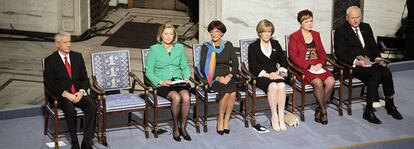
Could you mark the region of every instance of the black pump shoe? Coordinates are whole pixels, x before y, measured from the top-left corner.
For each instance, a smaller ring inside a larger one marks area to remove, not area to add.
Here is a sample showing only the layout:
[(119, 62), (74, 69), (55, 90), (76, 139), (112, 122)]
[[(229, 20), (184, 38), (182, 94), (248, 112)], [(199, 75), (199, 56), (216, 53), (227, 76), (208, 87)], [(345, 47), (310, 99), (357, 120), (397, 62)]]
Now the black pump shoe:
[(191, 141), (192, 139), (188, 134), (187, 132), (187, 135), (184, 135), (183, 129), (180, 128), (180, 135), (183, 136), (184, 139), (188, 141)]
[(327, 113), (325, 113), (321, 112), (320, 115), (320, 123), (324, 125), (327, 125), (328, 123)]
[(229, 134), (230, 133), (230, 129), (224, 129), (224, 131), (223, 129), (224, 133)]

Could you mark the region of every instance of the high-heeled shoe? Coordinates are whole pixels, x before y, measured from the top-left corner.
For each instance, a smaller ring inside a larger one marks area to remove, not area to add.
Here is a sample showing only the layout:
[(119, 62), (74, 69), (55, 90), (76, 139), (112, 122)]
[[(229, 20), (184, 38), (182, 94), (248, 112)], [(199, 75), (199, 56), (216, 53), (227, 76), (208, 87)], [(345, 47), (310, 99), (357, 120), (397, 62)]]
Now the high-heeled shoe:
[(322, 112), (320, 114), (320, 123), (324, 125), (327, 125), (328, 123), (327, 113), (325, 112), (326, 113)]
[(178, 142), (182, 141), (181, 140), (181, 139), (180, 135), (176, 136), (173, 135), (173, 139)]
[(182, 141), (181, 140), (180, 133), (179, 131), (178, 136), (174, 136), (175, 132), (174, 134), (175, 130), (173, 130), (173, 139), (178, 142)]
[(188, 134), (187, 132), (185, 136), (184, 134), (184, 130), (180, 128), (180, 135), (183, 136), (184, 139), (188, 141), (191, 141), (192, 139)]
[(224, 130), (217, 130), (217, 132), (219, 135), (223, 135), (224, 134)]
[(230, 129), (224, 129), (224, 131), (223, 129), (224, 133), (229, 134), (230, 133)]
[(314, 113), (315, 120), (314, 118), (315, 122), (321, 123), (320, 114), (321, 116), (320, 112), (320, 108), (318, 106), (315, 110), (315, 115)]

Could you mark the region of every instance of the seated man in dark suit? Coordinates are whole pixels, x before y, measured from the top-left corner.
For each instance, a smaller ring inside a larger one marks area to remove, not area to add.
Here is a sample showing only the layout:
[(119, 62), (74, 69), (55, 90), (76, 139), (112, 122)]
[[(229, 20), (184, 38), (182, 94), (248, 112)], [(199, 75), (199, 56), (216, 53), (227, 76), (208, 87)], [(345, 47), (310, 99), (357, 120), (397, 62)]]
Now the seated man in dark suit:
[(54, 52), (45, 59), (45, 67), (44, 78), (46, 86), (52, 93), (58, 97), (58, 107), (64, 112), (71, 139), (72, 149), (78, 149), (79, 145), (77, 135), (77, 130), (76, 113), (75, 107), (79, 107), (84, 112), (85, 116), (84, 137), (82, 143), (82, 149), (87, 149), (92, 148), (92, 140), (94, 135), (95, 125), (95, 120), (97, 107), (93, 99), (88, 96), (86, 91), (89, 85), (89, 78), (88, 80), (86, 69), (83, 58), (81, 54), (70, 50), (71, 44), (71, 34), (62, 31), (55, 36), (55, 43), (57, 47), (57, 51)]
[[(352, 66), (353, 73), (355, 77), (363, 81), (367, 86), (366, 107), (363, 114), (363, 118), (372, 123), (379, 124), (382, 122), (375, 116), (372, 104), (374, 102), (378, 102), (379, 98), (378, 91), (379, 84), (382, 84), (386, 102), (386, 107), (387, 113), (395, 119), (401, 120), (402, 116), (398, 111), (394, 104), (394, 88), (392, 76), (390, 70), (382, 65), (385, 61), (381, 57), (380, 52), (375, 41), (372, 30), (369, 24), (361, 22), (361, 11), (359, 7), (355, 6), (351, 6), (346, 11), (346, 19), (348, 23), (345, 23), (337, 29), (336, 29), (334, 38), (335, 54), (338, 58), (340, 60)], [(374, 64), (370, 63), (376, 61), (379, 63)]]

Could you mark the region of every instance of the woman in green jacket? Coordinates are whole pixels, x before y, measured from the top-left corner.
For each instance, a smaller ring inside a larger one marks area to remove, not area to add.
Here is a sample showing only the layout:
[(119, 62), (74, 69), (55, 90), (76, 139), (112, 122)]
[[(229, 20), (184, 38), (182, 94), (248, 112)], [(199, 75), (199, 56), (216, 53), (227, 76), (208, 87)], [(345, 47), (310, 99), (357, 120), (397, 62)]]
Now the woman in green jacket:
[[(182, 135), (184, 139), (190, 141), (191, 137), (187, 134), (186, 125), (187, 117), (189, 112), (190, 102), (189, 86), (188, 81), (190, 77), (190, 71), (184, 51), (184, 48), (182, 44), (176, 43), (177, 39), (176, 31), (173, 25), (169, 23), (166, 23), (159, 28), (157, 35), (157, 39), (158, 43), (151, 46), (147, 57), (145, 69), (145, 74), (154, 85), (157, 86), (158, 95), (171, 101), (171, 110), (174, 123), (173, 138), (177, 141), (181, 141), (180, 135)], [(180, 80), (185, 81), (185, 85), (177, 85), (173, 82), (180, 81)], [(178, 118), (181, 111), (181, 128), (178, 124)]]

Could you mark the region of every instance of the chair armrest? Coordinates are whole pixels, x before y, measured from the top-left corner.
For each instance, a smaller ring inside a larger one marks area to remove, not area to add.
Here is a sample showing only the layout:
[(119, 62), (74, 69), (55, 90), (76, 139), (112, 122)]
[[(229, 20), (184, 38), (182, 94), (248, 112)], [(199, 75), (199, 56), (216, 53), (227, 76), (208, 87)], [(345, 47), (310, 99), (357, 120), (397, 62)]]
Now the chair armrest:
[(103, 88), (99, 85), (95, 76), (92, 76), (92, 80), (93, 86), (90, 88), (95, 89), (96, 89), (97, 93), (100, 92), (102, 92), (103, 95), (105, 92)]
[(137, 76), (137, 75), (132, 72), (129, 72), (129, 74), (134, 80), (136, 82), (141, 86), (145, 89), (143, 90), (149, 90), (149, 87), (145, 85), (146, 84), (142, 82)]
[(296, 72), (298, 75), (303, 75), (304, 73), (301, 69), (288, 59), (287, 61), (289, 66), (290, 66), (291, 69), (292, 67), (292, 72)]
[(145, 74), (144, 72), (144, 81), (145, 83), (143, 84), (147, 85), (154, 90), (154, 89), (158, 88), (153, 84), (152, 83), (149, 79)]
[(44, 90), (47, 95), (50, 96), (53, 100), (57, 100), (58, 98), (56, 95), (52, 94), (50, 90), (45, 87), (44, 86)]
[(200, 84), (201, 83), (197, 81), (192, 77), (190, 77), (189, 80), (193, 83), (194, 83), (195, 86), (199, 86)]
[(203, 79), (199, 73), (197, 67), (194, 67), (194, 74), (196, 78), (196, 81), (198, 79), (200, 84), (206, 84), (207, 82), (207, 80)]
[(339, 69), (343, 69), (345, 68), (341, 66), (334, 62), (335, 61), (329, 58), (327, 58), (327, 62), (334, 66), (335, 67)]
[(249, 77), (251, 78), (249, 79), (256, 79), (257, 77), (250, 72), (248, 70), (244, 63), (242, 63), (241, 68), (242, 70), (245, 74), (246, 75)]
[(247, 81), (247, 82), (250, 81), (250, 77), (245, 74), (241, 71), (238, 71), (238, 75), (240, 75), (243, 79)]
[(92, 91), (100, 95), (104, 94), (104, 91), (102, 91), (93, 86), (90, 87)]

